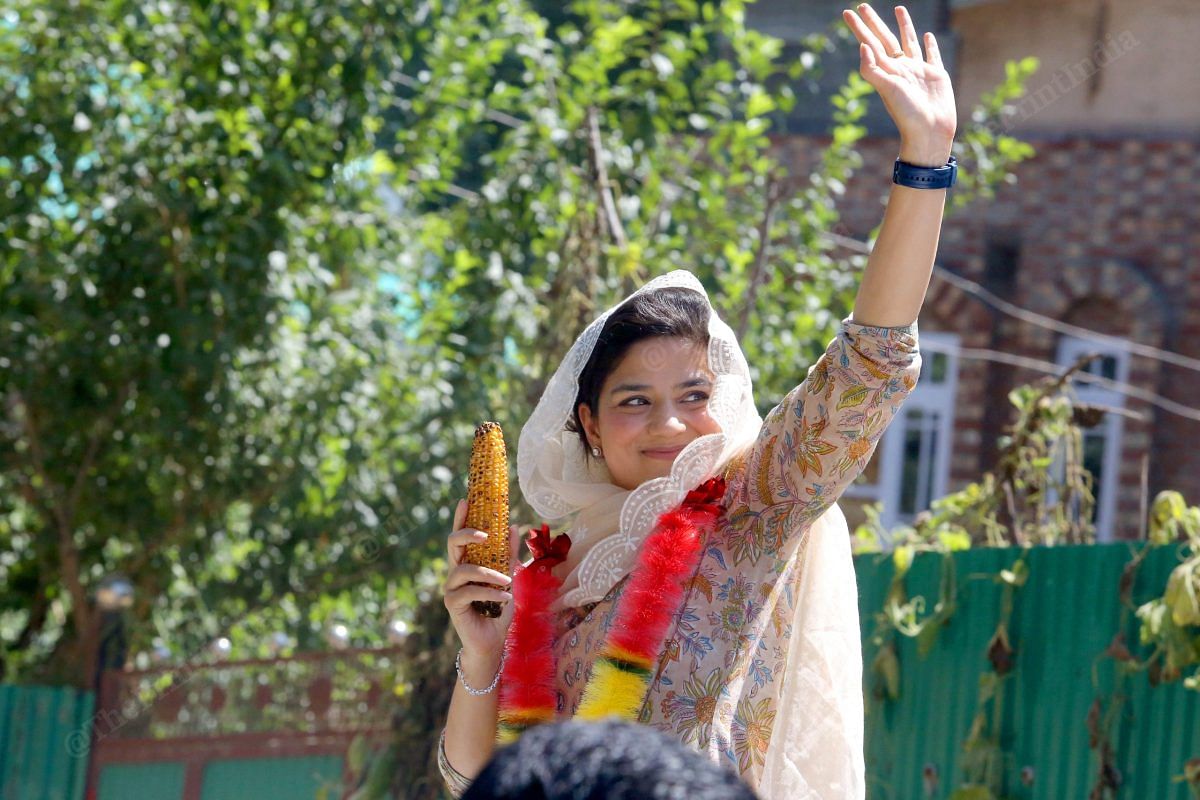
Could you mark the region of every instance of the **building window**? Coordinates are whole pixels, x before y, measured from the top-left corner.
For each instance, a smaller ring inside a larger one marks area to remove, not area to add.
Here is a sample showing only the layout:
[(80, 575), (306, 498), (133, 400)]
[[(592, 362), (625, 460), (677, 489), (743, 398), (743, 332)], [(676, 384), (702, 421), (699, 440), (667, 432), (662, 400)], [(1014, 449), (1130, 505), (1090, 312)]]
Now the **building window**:
[[(1092, 475), (1095, 500), (1092, 521), (1095, 525), (1097, 541), (1108, 541), (1114, 538), (1116, 514), (1116, 499), (1122, 435), (1122, 415), (1115, 413), (1105, 413), (1100, 423), (1083, 431), (1082, 451), (1083, 465)], [(1056, 361), (1060, 366), (1067, 367), (1077, 362), (1082, 356), (1099, 353), (1100, 357), (1092, 361), (1083, 371), (1119, 383), (1128, 383), (1128, 353), (1119, 347), (1073, 337), (1065, 336), (1060, 339)], [(1071, 383), (1077, 401), (1091, 405), (1119, 408), (1124, 408), (1124, 395), (1115, 389), (1075, 378)]]
[(912, 521), (916, 514), (929, 508), (933, 500), (945, 494), (948, 481), (957, 379), (959, 336), (947, 333), (927, 332), (920, 335), (922, 366), (917, 386), (901, 407), (896, 419), (892, 421), (866, 469), (846, 491), (848, 497), (882, 502), (880, 521), (886, 528)]

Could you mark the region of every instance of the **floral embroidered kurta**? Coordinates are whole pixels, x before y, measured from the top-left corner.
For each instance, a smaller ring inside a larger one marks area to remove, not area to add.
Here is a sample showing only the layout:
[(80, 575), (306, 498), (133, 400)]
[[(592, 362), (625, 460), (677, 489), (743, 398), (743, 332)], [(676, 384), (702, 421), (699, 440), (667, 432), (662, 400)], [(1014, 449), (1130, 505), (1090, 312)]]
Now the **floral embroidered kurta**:
[[(886, 426), (915, 385), (920, 366), (915, 326), (876, 329), (847, 320), (809, 375), (769, 413), (751, 450), (726, 470), (727, 486), (721, 515), (704, 542), (702, 559), (670, 627), (664, 650), (639, 715), (641, 720), (735, 770), (753, 787), (758, 787), (783, 678), (796, 666), (785, 663), (799, 577), (798, 556), (804, 532), (863, 470)], [(556, 645), (559, 716), (575, 714), (594, 660), (612, 624), (628, 575), (602, 601), (560, 613)]]

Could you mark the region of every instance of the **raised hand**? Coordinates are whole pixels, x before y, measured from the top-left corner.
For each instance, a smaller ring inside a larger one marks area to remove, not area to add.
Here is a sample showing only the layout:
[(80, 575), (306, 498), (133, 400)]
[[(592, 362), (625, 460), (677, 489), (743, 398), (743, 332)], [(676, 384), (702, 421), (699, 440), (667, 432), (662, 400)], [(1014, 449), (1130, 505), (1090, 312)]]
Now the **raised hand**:
[(863, 3), (855, 10), (845, 10), (842, 15), (860, 43), (860, 73), (878, 93), (899, 131), (901, 140), (900, 159), (923, 166), (942, 166), (948, 159), (956, 130), (957, 116), (950, 77), (943, 66), (935, 37), (930, 31), (924, 34), (924, 55), (912, 20), (905, 6), (895, 6), (899, 39), (869, 4)]

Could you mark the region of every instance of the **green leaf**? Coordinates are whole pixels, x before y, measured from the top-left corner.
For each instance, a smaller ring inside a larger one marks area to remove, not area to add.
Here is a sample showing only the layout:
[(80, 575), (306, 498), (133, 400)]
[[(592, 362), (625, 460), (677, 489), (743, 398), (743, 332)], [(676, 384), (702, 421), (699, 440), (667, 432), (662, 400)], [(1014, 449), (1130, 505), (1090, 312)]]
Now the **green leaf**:
[(761, 116), (775, 110), (776, 106), (775, 102), (769, 94), (762, 88), (757, 88), (747, 101), (746, 114), (747, 118), (752, 118)]
[(964, 551), (971, 549), (971, 537), (965, 530), (960, 529), (956, 530), (943, 530), (938, 532), (937, 536), (940, 543), (948, 552)]
[(1170, 610), (1173, 623), (1178, 626), (1200, 625), (1200, 555), (1177, 566), (1170, 574), (1163, 600)]
[(900, 697), (900, 685), (899, 662), (894, 648), (890, 643), (882, 646), (877, 652), (872, 664), (872, 669), (881, 677), (887, 698), (894, 700)]

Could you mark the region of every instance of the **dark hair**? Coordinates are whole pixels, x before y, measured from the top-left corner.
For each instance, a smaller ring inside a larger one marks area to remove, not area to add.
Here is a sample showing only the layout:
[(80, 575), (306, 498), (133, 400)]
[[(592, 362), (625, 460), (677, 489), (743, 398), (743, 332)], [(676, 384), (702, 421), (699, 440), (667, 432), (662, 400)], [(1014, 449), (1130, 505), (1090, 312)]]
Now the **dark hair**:
[(524, 733), (516, 743), (499, 748), (463, 796), (461, 800), (619, 800), (683, 798), (690, 800), (757, 800), (754, 791), (729, 768), (718, 764), (653, 728), (619, 719), (596, 722), (571, 721), (538, 725)]
[(579, 377), (579, 388), (565, 429), (578, 435), (587, 461), (592, 458), (578, 409), (581, 403), (586, 403), (592, 414), (596, 415), (601, 389), (606, 379), (616, 368), (632, 346), (643, 340), (658, 337), (680, 337), (705, 347), (709, 341), (708, 328), (710, 309), (703, 296), (694, 290), (678, 287), (668, 287), (638, 294), (618, 307), (606, 320), (588, 361)]

